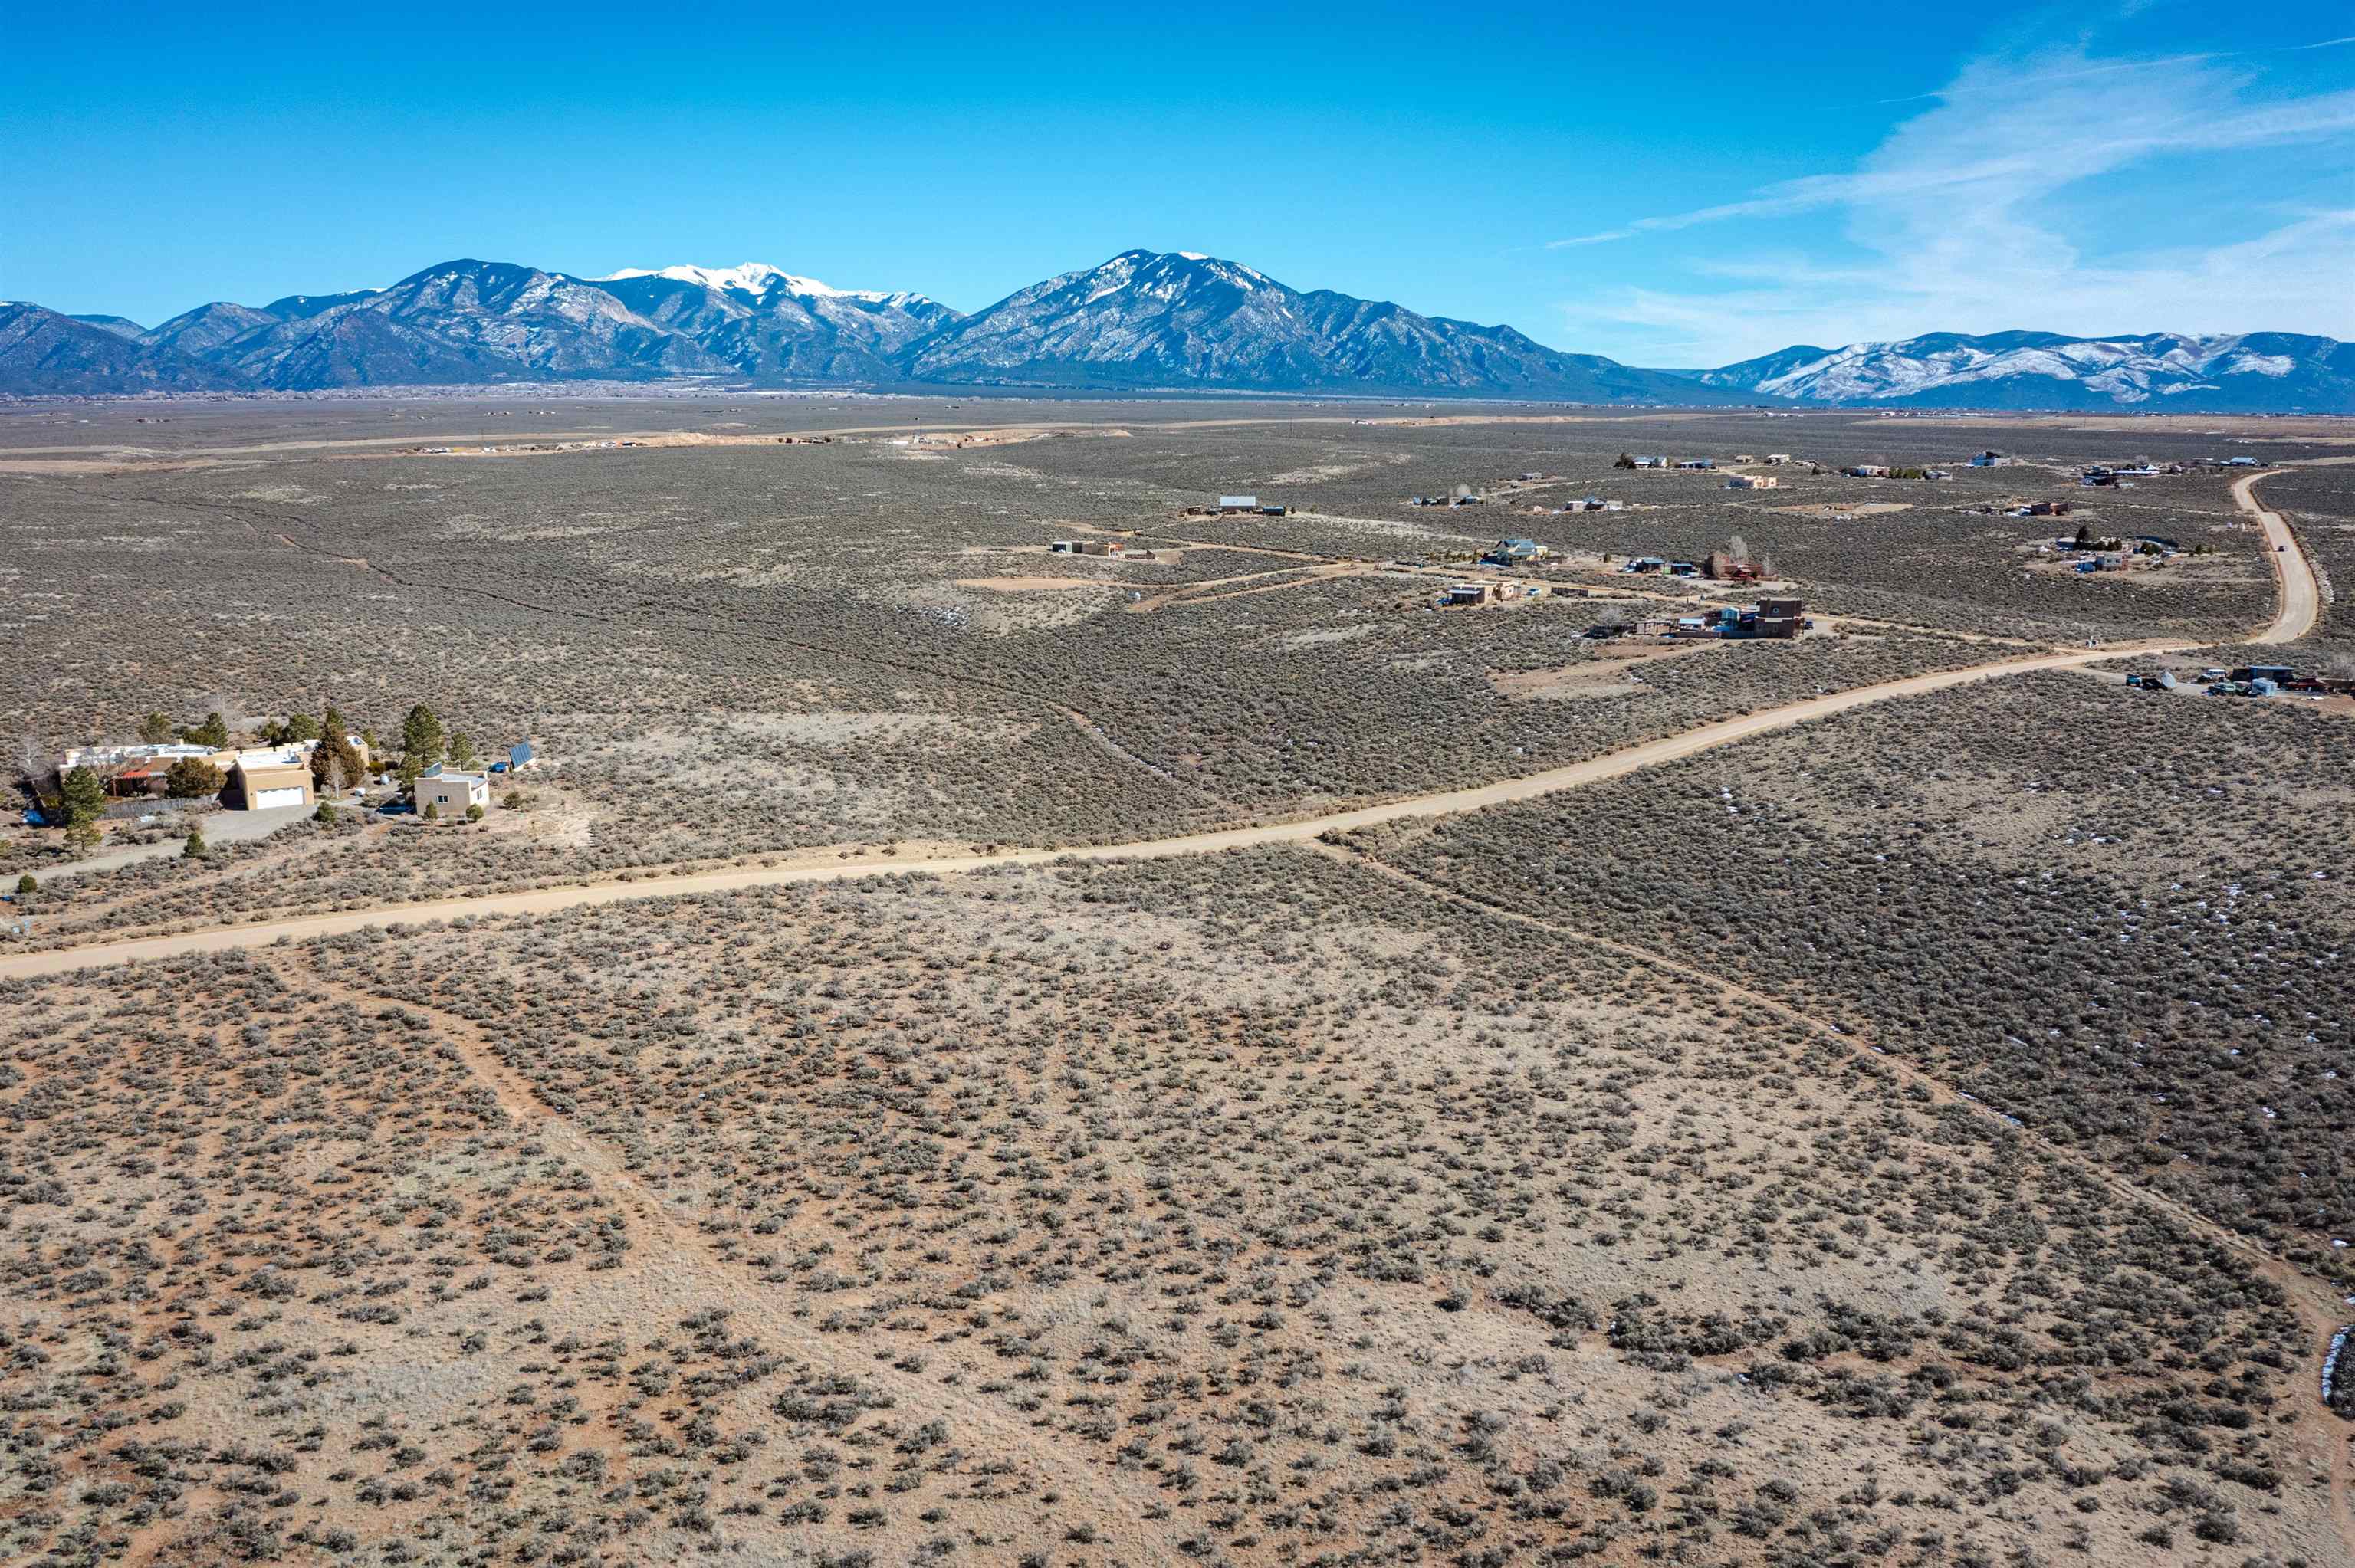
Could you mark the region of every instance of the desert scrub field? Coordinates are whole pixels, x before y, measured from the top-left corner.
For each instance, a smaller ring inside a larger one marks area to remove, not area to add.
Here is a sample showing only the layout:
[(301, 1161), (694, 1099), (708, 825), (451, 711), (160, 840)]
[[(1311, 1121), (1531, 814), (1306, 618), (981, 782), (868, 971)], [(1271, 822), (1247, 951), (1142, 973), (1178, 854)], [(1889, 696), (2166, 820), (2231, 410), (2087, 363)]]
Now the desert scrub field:
[[(841, 711), (793, 715), (720, 712), (655, 726), (614, 721), (557, 768), (527, 774), (483, 826), (345, 823), (332, 835), (294, 829), (202, 862), (166, 859), (46, 884), (33, 942), (51, 945), (265, 916), (321, 913), (723, 863), (768, 861), (859, 845), (962, 851), (991, 846), (1129, 842), (1518, 777), (1812, 694), (1987, 661), (1987, 646), (1912, 632), (1675, 647), (1578, 638), (1602, 609), (1568, 599), (1513, 611), (1402, 616), (1378, 578), (1302, 588), (1294, 615), (1256, 622), (1250, 600), (1205, 607), (1162, 638), (1169, 655), (1230, 675), (1186, 683), (1185, 697), (1130, 703), (1092, 692), (1090, 720), (1004, 721), (998, 732), (937, 715)], [(1096, 755), (1041, 777), (1040, 759), (1077, 742)]]
[(383, 1562), (790, 1560), (1111, 1563), (2019, 1561), (2074, 1547), (2096, 1563), (2188, 1562), (2211, 1547), (2323, 1563), (2335, 1550), (2296, 1421), (2312, 1348), (2275, 1287), (1993, 1117), (1909, 1086), (1875, 1059), (1603, 949), (1435, 902), (1376, 873), (1303, 850), (640, 904), (536, 920), (383, 933), (6, 989), (0, 1172), (8, 1288), (6, 1551)]
[[(29, 757), (71, 742), (121, 737), (149, 709), (271, 715), (335, 702), (361, 727), (386, 736), (421, 700), (489, 749), (529, 735), (551, 766), (535, 779), (545, 830), (421, 836), (375, 832), (321, 853), (214, 868), (157, 864), (56, 892), (81, 906), (43, 938), (581, 879), (655, 866), (895, 842), (1052, 844), (1120, 842), (1509, 778), (1796, 696), (1984, 658), (1982, 646), (1921, 633), (1721, 649), (1571, 703), (1524, 701), (1495, 683), (1598, 658), (1579, 635), (1603, 610), (1559, 599), (1506, 612), (1434, 615), (1432, 577), (1330, 575), (1289, 556), (1217, 546), (1145, 562), (1045, 555), (1050, 538), (1193, 524), (1174, 512), (1213, 462), (1177, 434), (1039, 441), (916, 462), (884, 444), (581, 453), (549, 464), (342, 459), (85, 478), (0, 475), (0, 517), (21, 619), (1, 635), (0, 710)], [(1296, 436), (1283, 461), (1311, 470)]]
[(2072, 673), (2050, 673), (1878, 706), (1552, 800), (1364, 835), (1365, 850), (1423, 877), (1755, 985), (1910, 1057), (2000, 1110), (2327, 1273), (2352, 1278), (2340, 1241), (2355, 1235), (2355, 1065), (2347, 1058), (2355, 916), (2343, 847), (2355, 834), (2355, 728), (2299, 709), (2132, 692)]

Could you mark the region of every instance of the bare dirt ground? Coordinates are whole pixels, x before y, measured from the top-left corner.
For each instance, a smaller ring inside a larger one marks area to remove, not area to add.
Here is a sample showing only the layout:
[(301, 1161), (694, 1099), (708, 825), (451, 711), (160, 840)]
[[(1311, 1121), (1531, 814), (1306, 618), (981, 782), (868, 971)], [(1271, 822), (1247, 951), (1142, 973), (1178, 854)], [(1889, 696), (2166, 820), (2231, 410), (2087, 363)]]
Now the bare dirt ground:
[(1915, 503), (1866, 501), (1850, 503), (1804, 503), (1769, 507), (1772, 511), (1790, 514), (1825, 518), (1864, 517), (1899, 514), (1913, 510)]
[(1110, 585), (1096, 579), (1037, 576), (1033, 577), (1001, 577), (954, 579), (957, 587), (1008, 593), (1051, 591), (1077, 588), (1101, 588)]
[(1646, 649), (1621, 656), (1597, 658), (1550, 669), (1492, 674), (1491, 684), (1504, 694), (1538, 699), (1570, 699), (1643, 689), (1640, 682), (1630, 682), (1630, 672), (1641, 665), (1672, 660), (1688, 660), (1712, 650), (1721, 652), (1731, 645), (1721, 642), (1691, 641)]

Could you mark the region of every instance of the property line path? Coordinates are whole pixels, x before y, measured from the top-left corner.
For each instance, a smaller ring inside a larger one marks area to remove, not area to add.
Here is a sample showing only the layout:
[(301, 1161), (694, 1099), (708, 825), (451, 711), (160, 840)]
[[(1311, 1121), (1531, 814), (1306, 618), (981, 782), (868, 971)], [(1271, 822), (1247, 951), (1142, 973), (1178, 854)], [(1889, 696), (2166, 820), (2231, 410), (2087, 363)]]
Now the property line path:
[[(781, 1295), (740, 1261), (722, 1256), (700, 1239), (693, 1214), (678, 1212), (658, 1187), (633, 1172), (623, 1154), (581, 1123), (550, 1106), (471, 1019), (409, 995), (369, 991), (329, 971), (311, 952), (299, 951), (260, 960), (295, 991), (312, 991), (368, 1011), (395, 1005), (428, 1017), (438, 1043), (448, 1047), (490, 1093), (512, 1125), (586, 1176), (594, 1189), (626, 1213), (634, 1274), (657, 1277), (699, 1305), (723, 1305), (733, 1314), (732, 1328), (751, 1330), (763, 1344), (825, 1371), (879, 1384), (922, 1409), (943, 1408), (988, 1443), (982, 1456), (1020, 1457), (1039, 1482), (1066, 1491), (1066, 1502), (1108, 1531), (1146, 1515), (1159, 1495), (1149, 1478), (1085, 1462), (1038, 1441), (1029, 1423), (959, 1384), (924, 1377), (876, 1358), (872, 1345), (858, 1336), (823, 1332), (788, 1310)], [(1178, 1562), (1174, 1554), (1130, 1539), (1123, 1561)]]
[[(627, 879), (453, 898), (370, 909), (245, 923), (0, 958), (0, 980), (336, 935), (390, 924), (510, 915), (529, 916), (647, 897), (731, 892), (747, 888), (862, 879), (915, 870), (938, 874), (1076, 860), (1161, 858), (1314, 841), (1321, 835), (1402, 820), (1439, 816), (1529, 800), (1605, 780), (1870, 705), (2037, 671), (2075, 668), (2132, 653), (2162, 654), (2211, 645), (2211, 640), (2052, 652), (1920, 674), (1819, 696), (1713, 723), (1544, 772), (1463, 789), (1411, 797), (1344, 811), (1159, 840), (1057, 849), (1028, 849), (939, 858), (918, 863), (872, 862), (734, 868), (659, 878), (639, 870)], [(2235, 503), (2261, 524), (2269, 543), (2280, 589), (2275, 615), (2250, 641), (2270, 644), (2294, 641), (2312, 629), (2318, 609), (2318, 589), (2310, 564), (2283, 519), (2256, 502), (2254, 486), (2277, 470), (2245, 477), (2232, 487)]]
[[(1893, 1045), (1887, 1046), (1786, 1000), (1661, 951), (1606, 938), (1476, 896), (1385, 860), (1360, 843), (1316, 845), (1317, 852), (1344, 863), (1369, 870), (1429, 896), (1665, 970), (1836, 1044), (1870, 1065), (1925, 1091), (1934, 1106), (1960, 1105), (1977, 1117), (2004, 1122), (2008, 1131), (2126, 1202), (2160, 1211), (2182, 1231), (2243, 1257), (2254, 1271), (2280, 1287), (2300, 1318), (2309, 1352), (2299, 1369), (2307, 1392), (2318, 1387), (2329, 1340), (2346, 1319), (2339, 1289), (2298, 1268), (2268, 1248), (2174, 1198), (2139, 1184), (2065, 1145), (2059, 1144), (1940, 1079)], [(2355, 1433), (2310, 1396), (2294, 1402), (2294, 1447), (2318, 1484), (2328, 1486), (2330, 1520), (2355, 1562)]]

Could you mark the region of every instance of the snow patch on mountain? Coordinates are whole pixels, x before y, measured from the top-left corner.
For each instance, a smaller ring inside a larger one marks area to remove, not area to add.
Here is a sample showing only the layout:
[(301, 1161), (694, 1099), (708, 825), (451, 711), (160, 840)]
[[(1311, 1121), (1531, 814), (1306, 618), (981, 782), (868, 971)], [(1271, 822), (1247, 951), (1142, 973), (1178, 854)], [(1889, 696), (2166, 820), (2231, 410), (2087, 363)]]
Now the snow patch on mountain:
[[(1940, 334), (1898, 341), (1857, 343), (1836, 350), (1796, 349), (1697, 375), (1705, 385), (1742, 388), (1764, 397), (1810, 402), (1882, 402), (1929, 398), (1946, 405), (1982, 401), (2022, 406), (2131, 405), (2196, 391), (2319, 408), (2338, 407), (2345, 398), (2345, 344), (2279, 334), (2160, 334), (2110, 339), (2073, 339), (2049, 334), (2017, 332), (1981, 337)], [(2285, 385), (2259, 393), (2241, 377)]]
[(749, 262), (730, 268), (709, 268), (684, 264), (654, 269), (624, 269), (588, 281), (596, 282), (623, 281), (641, 277), (655, 277), (692, 283), (723, 292), (737, 292), (758, 298), (777, 290), (807, 299), (848, 299), (879, 303), (922, 298), (913, 294), (838, 289), (816, 280), (794, 274), (766, 263)]

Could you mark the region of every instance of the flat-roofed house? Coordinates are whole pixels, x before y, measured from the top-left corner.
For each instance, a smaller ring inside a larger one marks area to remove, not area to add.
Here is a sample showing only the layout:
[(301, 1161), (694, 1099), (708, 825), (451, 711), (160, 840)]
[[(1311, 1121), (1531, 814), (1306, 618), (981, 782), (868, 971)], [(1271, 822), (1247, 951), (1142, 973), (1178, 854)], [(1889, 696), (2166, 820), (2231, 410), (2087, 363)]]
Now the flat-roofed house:
[(414, 790), (414, 804), (421, 816), (429, 806), (438, 807), (442, 815), (464, 812), (470, 806), (487, 806), (490, 800), (490, 782), (487, 774), (457, 772), (437, 764), (420, 777)]
[(314, 780), (307, 762), (299, 751), (239, 752), (229, 770), (229, 786), (223, 793), (223, 801), (234, 809), (250, 810), (312, 804), (314, 799)]

